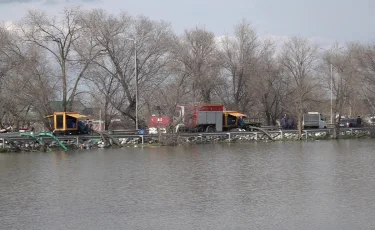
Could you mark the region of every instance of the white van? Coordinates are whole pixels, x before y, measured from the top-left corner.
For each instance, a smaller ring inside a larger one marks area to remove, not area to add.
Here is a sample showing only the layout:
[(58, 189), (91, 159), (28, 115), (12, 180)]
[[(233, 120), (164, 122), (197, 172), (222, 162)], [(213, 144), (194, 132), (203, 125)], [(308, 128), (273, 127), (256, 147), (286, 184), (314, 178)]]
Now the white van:
[(320, 113), (318, 112), (308, 112), (308, 113), (303, 115), (303, 119), (302, 126), (303, 124), (303, 129), (314, 128), (318, 128), (320, 129), (327, 128), (326, 118)]

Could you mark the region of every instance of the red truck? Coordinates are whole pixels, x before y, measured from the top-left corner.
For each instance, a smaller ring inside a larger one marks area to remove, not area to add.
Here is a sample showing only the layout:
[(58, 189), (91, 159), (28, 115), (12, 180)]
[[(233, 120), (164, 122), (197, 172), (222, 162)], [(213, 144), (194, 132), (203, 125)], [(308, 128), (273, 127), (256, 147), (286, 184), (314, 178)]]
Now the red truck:
[(174, 132), (214, 132), (229, 131), (235, 129), (249, 129), (249, 125), (256, 126), (261, 126), (258, 124), (246, 122), (245, 123), (246, 115), (235, 111), (227, 111), (223, 104), (208, 104), (194, 103), (196, 104), (184, 105), (178, 105), (172, 121), (167, 116), (151, 116), (149, 122), (149, 133), (155, 133), (159, 130), (164, 133), (167, 132), (167, 129), (173, 121)]
[(176, 128), (177, 132), (189, 131), (202, 132), (208, 132), (223, 131), (223, 111), (225, 111), (225, 107), (220, 104), (204, 104), (206, 105), (198, 104), (193, 105), (181, 105), (176, 107), (176, 113), (173, 120), (177, 123)]
[(170, 119), (166, 116), (159, 115), (155, 115), (153, 114), (149, 119), (149, 131), (147, 131), (151, 134), (155, 134), (159, 133), (159, 130), (162, 133), (166, 133), (168, 128), (170, 124)]

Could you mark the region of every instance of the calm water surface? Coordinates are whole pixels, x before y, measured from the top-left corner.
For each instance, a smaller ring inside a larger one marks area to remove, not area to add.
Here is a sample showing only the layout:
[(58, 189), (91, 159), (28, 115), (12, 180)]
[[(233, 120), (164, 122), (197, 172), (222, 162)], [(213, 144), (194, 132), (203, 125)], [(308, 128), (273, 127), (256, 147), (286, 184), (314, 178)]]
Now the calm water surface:
[(346, 140), (338, 142), (334, 141), (221, 144), (184, 147), (173, 147), (82, 151), (63, 153), (0, 154), (0, 229), (205, 229), (375, 229), (375, 140)]

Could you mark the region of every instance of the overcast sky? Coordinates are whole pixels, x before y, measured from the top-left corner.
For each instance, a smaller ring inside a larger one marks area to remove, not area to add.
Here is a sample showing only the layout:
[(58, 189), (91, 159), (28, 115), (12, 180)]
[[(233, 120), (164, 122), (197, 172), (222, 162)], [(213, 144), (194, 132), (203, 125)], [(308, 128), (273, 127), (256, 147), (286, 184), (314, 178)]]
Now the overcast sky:
[(27, 8), (42, 9), (53, 15), (62, 10), (64, 6), (80, 5), (84, 8), (101, 8), (113, 13), (124, 11), (133, 15), (142, 14), (156, 20), (165, 20), (170, 22), (177, 33), (182, 33), (184, 29), (196, 26), (204, 26), (208, 30), (213, 31), (218, 37), (227, 33), (232, 35), (234, 25), (245, 19), (252, 23), (253, 27), (263, 36), (267, 35), (279, 39), (292, 35), (301, 35), (309, 38), (324, 45), (336, 41), (343, 42), (356, 40), (366, 42), (375, 40), (375, 0), (255, 0), (188, 0), (184, 1), (172, 0), (0, 0), (0, 21), (14, 21), (24, 17)]

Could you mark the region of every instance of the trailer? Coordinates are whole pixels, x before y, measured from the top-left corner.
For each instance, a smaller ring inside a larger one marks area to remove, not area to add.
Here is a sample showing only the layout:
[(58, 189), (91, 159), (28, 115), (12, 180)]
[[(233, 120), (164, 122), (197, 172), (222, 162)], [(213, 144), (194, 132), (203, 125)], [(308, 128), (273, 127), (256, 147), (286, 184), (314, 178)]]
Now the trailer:
[(45, 116), (45, 118), (48, 118), (53, 119), (54, 128), (53, 133), (57, 135), (72, 135), (86, 134), (90, 133), (86, 126), (82, 119), (87, 118), (87, 116), (80, 114), (76, 112), (54, 112), (54, 114)]

